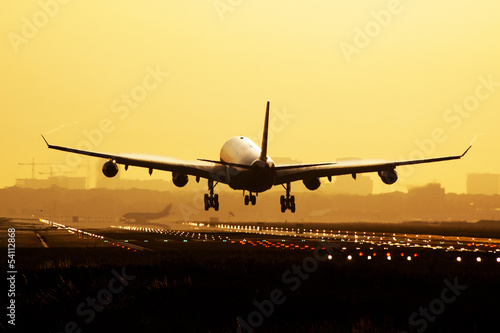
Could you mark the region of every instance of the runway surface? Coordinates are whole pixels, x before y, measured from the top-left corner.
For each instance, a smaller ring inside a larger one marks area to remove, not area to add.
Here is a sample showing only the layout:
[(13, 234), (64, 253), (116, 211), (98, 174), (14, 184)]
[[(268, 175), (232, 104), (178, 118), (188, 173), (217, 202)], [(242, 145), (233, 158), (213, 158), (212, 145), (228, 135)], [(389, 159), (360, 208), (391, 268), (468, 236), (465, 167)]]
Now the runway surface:
[[(187, 247), (194, 243), (207, 246), (218, 244), (229, 246), (264, 248), (271, 250), (312, 252), (318, 247), (324, 248), (326, 243), (335, 249), (336, 256), (346, 260), (390, 260), (399, 259), (418, 261), (420, 256), (446, 254), (460, 261), (465, 256), (479, 263), (485, 260), (500, 262), (500, 239), (471, 237), (377, 232), (366, 232), (324, 229), (310, 229), (305, 226), (300, 228), (269, 226), (259, 223), (230, 224), (186, 223), (178, 224), (176, 229), (169, 229), (120, 225), (99, 229), (82, 229), (43, 219), (15, 219), (2, 223), (1, 229), (16, 228), (16, 248), (80, 248), (117, 247), (129, 251), (168, 251), (171, 246), (182, 243)], [(2, 240), (2, 247), (6, 244)]]

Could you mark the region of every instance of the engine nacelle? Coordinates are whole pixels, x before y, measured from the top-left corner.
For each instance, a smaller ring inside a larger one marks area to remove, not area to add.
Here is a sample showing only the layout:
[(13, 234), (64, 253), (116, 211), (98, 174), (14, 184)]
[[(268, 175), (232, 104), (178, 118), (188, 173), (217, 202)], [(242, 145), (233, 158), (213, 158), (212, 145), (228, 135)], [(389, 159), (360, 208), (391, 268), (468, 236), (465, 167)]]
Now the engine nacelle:
[(321, 183), (319, 179), (317, 178), (311, 178), (307, 179), (304, 179), (303, 182), (307, 189), (312, 191), (317, 189), (320, 187)]
[(116, 162), (110, 160), (110, 161), (105, 162), (102, 168), (102, 171), (105, 176), (109, 178), (115, 177), (118, 172), (118, 166), (116, 163)]
[(383, 182), (386, 184), (390, 185), (395, 183), (398, 179), (398, 176), (396, 170), (392, 169), (394, 170), (379, 171), (378, 174)]
[(176, 187), (184, 187), (188, 182), (188, 176), (185, 174), (172, 173), (172, 181)]

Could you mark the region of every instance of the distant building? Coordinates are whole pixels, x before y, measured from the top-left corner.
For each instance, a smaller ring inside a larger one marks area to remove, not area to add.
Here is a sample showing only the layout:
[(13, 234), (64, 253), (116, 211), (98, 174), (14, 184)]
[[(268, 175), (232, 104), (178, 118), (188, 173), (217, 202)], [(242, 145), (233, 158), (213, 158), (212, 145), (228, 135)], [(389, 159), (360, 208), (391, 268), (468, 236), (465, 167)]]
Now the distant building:
[(475, 194), (494, 195), (500, 193), (500, 174), (467, 174), (467, 184), (466, 188), (467, 194)]
[(51, 176), (50, 178), (44, 179), (31, 178), (25, 179), (16, 179), (15, 186), (23, 188), (43, 189), (44, 188), (58, 187), (70, 189), (86, 189), (86, 177), (77, 177), (55, 176)]
[(438, 183), (431, 183), (424, 186), (411, 188), (408, 190), (407, 201), (407, 208), (408, 212), (417, 214), (420, 216), (424, 216), (427, 214), (436, 214), (445, 211), (446, 207), (446, 196), (445, 189)]
[(424, 186), (410, 188), (408, 191), (408, 195), (410, 199), (419, 198), (424, 198), (428, 200), (434, 200), (436, 199), (441, 200), (445, 195), (445, 189), (438, 183), (430, 183)]

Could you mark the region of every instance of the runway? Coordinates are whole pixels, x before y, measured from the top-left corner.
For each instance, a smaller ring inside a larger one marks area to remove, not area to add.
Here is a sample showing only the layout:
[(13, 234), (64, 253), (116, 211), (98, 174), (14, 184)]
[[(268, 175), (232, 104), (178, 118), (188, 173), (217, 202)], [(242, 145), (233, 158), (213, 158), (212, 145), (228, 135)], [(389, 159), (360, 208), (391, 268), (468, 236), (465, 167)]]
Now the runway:
[(69, 226), (56, 222), (42, 219), (14, 220), (2, 224), (2, 229), (16, 228), (16, 248), (87, 248), (108, 247), (121, 248), (127, 251), (168, 251), (175, 245), (183, 244), (186, 249), (194, 244), (201, 246), (215, 246), (257, 248), (266, 249), (270, 251), (304, 251), (305, 255), (319, 247), (324, 249), (326, 243), (335, 248), (335, 254), (331, 259), (338, 258), (342, 260), (396, 260), (418, 261), (422, 257), (445, 255), (459, 261), (466, 257), (476, 262), (495, 261), (500, 265), (500, 239), (419, 234), (350, 231), (344, 230), (317, 229), (269, 226), (261, 223), (227, 224), (219, 223), (213, 224), (192, 222), (179, 224), (177, 229), (168, 229), (134, 226), (115, 226), (99, 229), (86, 229)]

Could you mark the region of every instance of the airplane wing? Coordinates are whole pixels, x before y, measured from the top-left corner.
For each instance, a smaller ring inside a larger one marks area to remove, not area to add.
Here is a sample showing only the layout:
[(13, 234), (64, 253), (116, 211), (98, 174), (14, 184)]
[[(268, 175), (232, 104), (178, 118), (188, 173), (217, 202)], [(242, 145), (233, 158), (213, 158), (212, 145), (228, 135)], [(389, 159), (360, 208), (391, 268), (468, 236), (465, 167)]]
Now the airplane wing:
[(328, 177), (341, 175), (374, 172), (392, 171), (398, 166), (418, 164), (428, 163), (458, 159), (462, 158), (469, 150), (473, 146), (469, 146), (463, 154), (441, 157), (410, 160), (393, 161), (369, 160), (341, 161), (309, 166), (310, 165), (290, 165), (276, 166), (277, 177), (275, 185), (287, 183), (300, 180), (315, 178)]
[(222, 183), (226, 183), (226, 166), (204, 161), (187, 161), (175, 159), (167, 157), (136, 154), (113, 154), (82, 150), (54, 145), (49, 144), (46, 139), (42, 136), (48, 148), (68, 152), (84, 155), (108, 159), (114, 161), (115, 163), (125, 165), (125, 167), (134, 166), (148, 168), (152, 173), (152, 170), (162, 170), (214, 180)]

